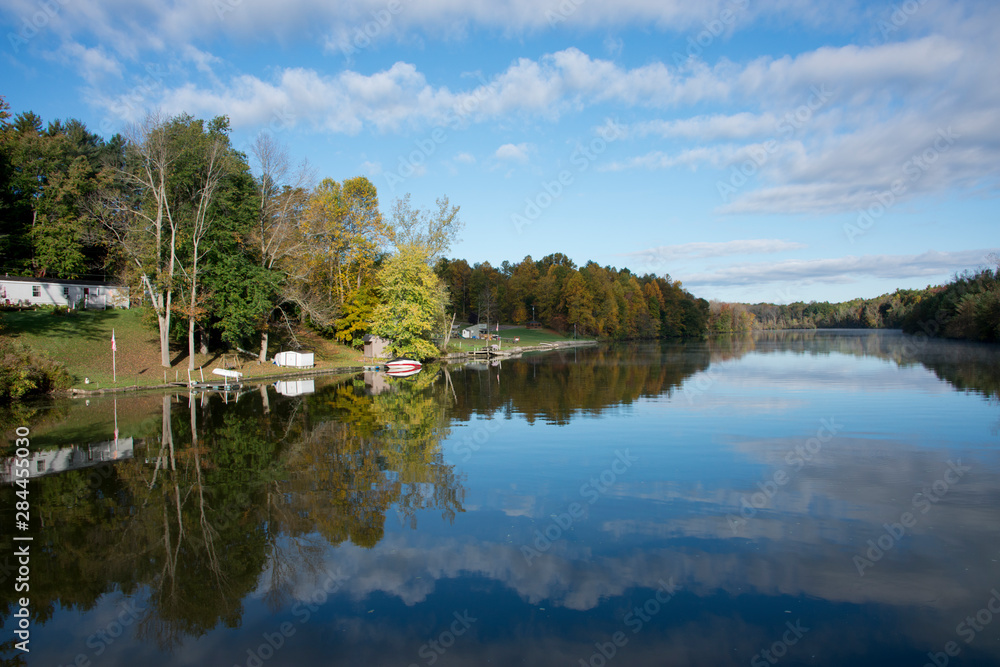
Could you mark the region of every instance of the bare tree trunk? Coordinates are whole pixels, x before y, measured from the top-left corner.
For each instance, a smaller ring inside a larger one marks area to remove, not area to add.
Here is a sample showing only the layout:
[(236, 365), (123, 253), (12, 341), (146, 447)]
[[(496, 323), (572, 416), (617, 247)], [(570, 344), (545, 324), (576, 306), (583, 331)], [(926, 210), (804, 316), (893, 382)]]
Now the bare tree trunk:
[(261, 344), (260, 353), (258, 359), (259, 363), (265, 363), (267, 358), (268, 344), (268, 332), (265, 328), (261, 335)]
[(158, 314), (158, 319), (161, 354), (161, 365), (165, 368), (170, 368), (169, 337), (170, 320), (169, 301), (169, 296), (167, 301), (168, 305), (163, 314)]
[(457, 314), (457, 313), (453, 313), (453, 317), (450, 324), (446, 326), (446, 330), (444, 334), (444, 339), (443, 343), (442, 350), (447, 351), (454, 324)]
[(267, 389), (267, 385), (263, 383), (259, 385), (259, 388), (262, 400), (263, 412), (265, 414), (269, 414), (270, 410), (269, 405), (269, 399)]
[(193, 316), (189, 316), (188, 337), (188, 370), (195, 370), (195, 364), (195, 320)]

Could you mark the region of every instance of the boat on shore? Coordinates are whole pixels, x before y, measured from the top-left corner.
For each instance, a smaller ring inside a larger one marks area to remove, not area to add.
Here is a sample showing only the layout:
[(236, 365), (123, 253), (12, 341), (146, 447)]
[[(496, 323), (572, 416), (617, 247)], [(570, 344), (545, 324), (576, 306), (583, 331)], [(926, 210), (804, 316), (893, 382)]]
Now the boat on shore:
[(408, 377), (420, 372), (422, 368), (421, 362), (415, 360), (403, 358), (397, 358), (386, 362), (386, 374), (395, 377)]

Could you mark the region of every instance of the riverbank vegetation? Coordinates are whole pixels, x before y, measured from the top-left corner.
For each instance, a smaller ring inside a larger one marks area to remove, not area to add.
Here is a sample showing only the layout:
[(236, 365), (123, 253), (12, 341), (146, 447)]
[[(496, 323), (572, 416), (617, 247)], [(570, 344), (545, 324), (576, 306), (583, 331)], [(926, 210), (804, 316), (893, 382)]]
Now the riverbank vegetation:
[(913, 334), (921, 333), (929, 336), (989, 342), (1000, 342), (1000, 265), (996, 268), (983, 268), (958, 274), (947, 284), (919, 289), (899, 290), (870, 299), (856, 299), (840, 303), (818, 302), (798, 302), (782, 305), (768, 303), (748, 304), (711, 302), (708, 324), (709, 332), (748, 332), (754, 330), (837, 328), (897, 328)]
[(516, 264), (504, 260), (497, 268), (486, 262), (469, 265), (465, 259), (440, 259), (434, 269), (444, 282), (451, 297), (451, 305), (460, 320), (494, 325), (498, 321), (522, 325), (534, 321), (558, 331), (611, 340), (667, 338), (699, 336), (705, 334), (709, 311), (709, 302), (697, 298), (668, 276), (636, 275), (625, 268), (619, 269), (590, 262), (580, 268), (564, 254), (554, 253), (536, 261), (529, 255)]

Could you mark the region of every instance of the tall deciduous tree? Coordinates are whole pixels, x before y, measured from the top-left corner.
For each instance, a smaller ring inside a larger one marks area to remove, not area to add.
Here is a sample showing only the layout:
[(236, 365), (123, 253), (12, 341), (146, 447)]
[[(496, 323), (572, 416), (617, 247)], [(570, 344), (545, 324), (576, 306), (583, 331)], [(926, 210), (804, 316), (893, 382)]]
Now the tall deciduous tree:
[(100, 137), (88, 131), (82, 122), (73, 119), (65, 123), (55, 120), (43, 129), (42, 120), (35, 113), (25, 112), (18, 115), (13, 122), (0, 121), (0, 232), (8, 252), (3, 252), (5, 269), (51, 277), (76, 278), (90, 269), (103, 268), (103, 253), (98, 234), (84, 204), (91, 193), (99, 189), (107, 179), (107, 172), (101, 168), (104, 158), (118, 150), (117, 141), (107, 143)]
[(177, 182), (178, 212), (184, 212), (182, 223), (185, 234), (186, 261), (179, 265), (185, 277), (188, 300), (188, 370), (195, 369), (195, 334), (201, 308), (199, 301), (199, 281), (202, 263), (208, 252), (205, 241), (219, 215), (215, 201), (224, 178), (237, 169), (235, 156), (231, 154), (228, 138), (228, 119), (216, 118), (205, 133), (200, 121), (181, 123), (175, 129), (180, 135), (179, 159), (174, 175)]
[(425, 249), (429, 262), (435, 264), (446, 254), (452, 243), (456, 241), (464, 223), (458, 216), (460, 207), (451, 205), (446, 195), (436, 200), (437, 210), (432, 212), (413, 208), (410, 202), (410, 193), (395, 201), (391, 217), (391, 222), (396, 246), (419, 246)]
[(329, 326), (340, 316), (344, 303), (350, 299), (353, 291), (371, 283), (391, 238), (391, 230), (385, 223), (378, 207), (378, 199), (376, 187), (366, 177), (356, 177), (341, 184), (331, 179), (324, 179), (314, 191), (307, 205), (298, 228), (302, 240), (302, 250), (289, 257), (283, 265), (288, 274), (286, 299), (298, 306), (316, 325)]
[(117, 251), (123, 254), (149, 298), (150, 305), (157, 319), (162, 367), (170, 367), (169, 344), (171, 319), (178, 267), (177, 246), (179, 228), (173, 212), (170, 191), (172, 169), (177, 158), (177, 146), (172, 142), (167, 122), (161, 116), (149, 115), (140, 123), (132, 125), (126, 132), (125, 159), (117, 171), (121, 187), (106, 190), (100, 204), (102, 219), (111, 236)]
[(379, 273), (379, 284), (378, 289), (379, 303), (373, 315), (372, 333), (390, 341), (391, 353), (425, 359), (438, 354), (438, 348), (432, 341), (432, 336), (441, 332), (445, 324), (445, 306), (447, 302), (447, 292), (442, 282), (429, 266), (425, 248), (411, 246), (404, 246), (384, 263)]
[[(259, 203), (258, 215), (249, 240), (261, 268), (278, 276), (277, 270), (290, 260), (300, 255), (304, 248), (305, 238), (298, 230), (312, 188), (313, 172), (305, 161), (294, 169), (287, 148), (276, 141), (270, 134), (260, 133), (251, 147), (251, 157), (259, 173), (256, 180)], [(283, 281), (273, 280), (275, 299), (269, 302), (264, 300), (257, 302), (264, 311), (256, 316), (260, 326), (260, 344), (259, 361), (265, 362), (268, 350), (268, 321), (272, 312), (280, 305)]]
[(101, 202), (102, 219), (115, 243), (115, 247), (127, 260), (143, 289), (147, 293), (158, 324), (162, 366), (170, 367), (169, 348), (172, 316), (178, 295), (187, 295), (189, 368), (194, 356), (194, 329), (198, 316), (200, 263), (206, 254), (205, 239), (217, 218), (213, 208), (223, 177), (238, 169), (239, 158), (230, 147), (228, 140), (228, 120), (221, 116), (207, 124), (186, 115), (165, 120), (152, 114), (128, 131), (124, 159), (118, 168), (120, 187), (106, 190)]

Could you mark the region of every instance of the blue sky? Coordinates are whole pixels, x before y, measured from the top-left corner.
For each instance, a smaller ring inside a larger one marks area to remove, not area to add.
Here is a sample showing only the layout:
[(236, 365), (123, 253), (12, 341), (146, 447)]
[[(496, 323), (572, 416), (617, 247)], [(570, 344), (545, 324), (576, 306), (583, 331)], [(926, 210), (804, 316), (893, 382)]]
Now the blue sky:
[(340, 180), (364, 173), (378, 186), (385, 213), (395, 198), (411, 192), (414, 204), (428, 209), (441, 194), (461, 206), (466, 228), (450, 255), (495, 264), (562, 251), (579, 264), (590, 261), (678, 278), (699, 297), (746, 301), (841, 300), (946, 281), (957, 270), (982, 266), (999, 247), (997, 191), (1000, 157), (1000, 5), (990, 0), (908, 0), (891, 3), (844, 0), (363, 0), (358, 2), (234, 0), (6, 0), (0, 10), (3, 37), (0, 91), (15, 112), (31, 110), (48, 120), (76, 117), (107, 137), (152, 111), (230, 116), (235, 144), (245, 148), (260, 131), (270, 131), (322, 176)]

